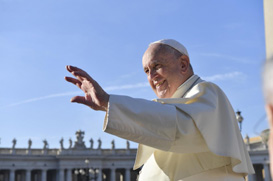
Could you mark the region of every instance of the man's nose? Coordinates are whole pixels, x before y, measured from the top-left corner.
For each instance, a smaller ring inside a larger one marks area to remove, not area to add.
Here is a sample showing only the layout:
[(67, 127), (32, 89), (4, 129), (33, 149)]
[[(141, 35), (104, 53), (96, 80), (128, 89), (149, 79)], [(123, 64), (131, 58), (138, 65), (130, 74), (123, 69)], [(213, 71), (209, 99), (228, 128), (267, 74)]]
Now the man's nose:
[(155, 70), (150, 70), (149, 75), (149, 79), (152, 80), (157, 76), (157, 74)]

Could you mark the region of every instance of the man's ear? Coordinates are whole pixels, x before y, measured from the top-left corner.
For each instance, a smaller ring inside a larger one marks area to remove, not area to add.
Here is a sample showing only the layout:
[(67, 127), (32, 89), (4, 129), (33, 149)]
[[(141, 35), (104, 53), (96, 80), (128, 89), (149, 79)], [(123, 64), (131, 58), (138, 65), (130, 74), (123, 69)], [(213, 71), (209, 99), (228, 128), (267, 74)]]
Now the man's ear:
[(267, 115), (270, 127), (271, 128), (273, 128), (273, 105), (269, 104), (266, 104), (265, 108), (266, 110)]
[(182, 74), (186, 74), (188, 71), (189, 68), (190, 70), (190, 62), (188, 56), (184, 55), (183, 55), (178, 59), (180, 60), (181, 72)]

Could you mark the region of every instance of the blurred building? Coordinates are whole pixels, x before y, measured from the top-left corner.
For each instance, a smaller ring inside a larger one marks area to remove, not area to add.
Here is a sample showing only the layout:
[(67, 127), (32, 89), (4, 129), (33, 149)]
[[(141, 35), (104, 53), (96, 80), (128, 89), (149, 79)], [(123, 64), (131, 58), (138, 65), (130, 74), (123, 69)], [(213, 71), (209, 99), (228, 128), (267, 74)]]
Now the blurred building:
[(261, 134), (260, 136), (249, 138), (247, 135), (244, 140), (248, 151), (255, 170), (255, 174), (253, 175), (249, 175), (248, 177), (248, 181), (271, 181), (270, 166), (270, 162), (268, 148), (267, 141), (268, 143), (268, 138), (269, 130), (264, 130)]
[[(71, 139), (69, 140), (70, 144), (68, 149), (63, 147), (63, 139), (60, 140), (60, 149), (49, 149), (47, 141), (45, 139), (43, 149), (31, 149), (32, 141), (29, 139), (28, 148), (16, 148), (16, 141), (14, 138), (12, 148), (0, 148), (0, 181), (86, 181), (90, 180), (105, 181), (136, 181), (139, 170), (133, 171), (132, 168), (136, 154), (136, 149), (131, 149), (128, 140), (124, 149), (116, 149), (114, 139), (112, 142), (112, 147), (109, 149), (101, 149), (102, 140), (97, 140), (96, 148), (93, 147), (94, 141), (90, 138), (90, 146), (87, 148), (83, 140), (84, 136), (84, 132), (80, 131), (76, 131), (76, 140), (73, 144)], [(246, 137), (244, 140), (252, 161), (256, 174), (248, 176), (247, 181), (271, 181), (270, 175), (268, 149), (267, 145), (268, 133), (266, 130), (261, 136), (252, 138)]]
[(44, 147), (41, 149), (32, 149), (31, 147), (32, 141), (29, 139), (28, 148), (16, 148), (16, 141), (14, 138), (12, 148), (0, 148), (0, 181), (80, 181), (95, 180), (100, 181), (125, 180), (132, 181), (137, 179), (137, 171), (132, 170), (136, 153), (136, 149), (131, 149), (128, 141), (124, 149), (116, 149), (114, 139), (112, 142), (112, 148), (108, 149), (101, 149), (102, 140), (97, 140), (98, 144), (97, 148), (93, 148), (93, 139), (90, 140), (90, 147), (87, 148), (83, 140), (84, 132), (78, 130), (76, 133), (77, 138), (74, 144), (69, 140), (70, 144), (68, 149), (64, 149), (63, 144), (63, 139), (60, 140), (60, 149), (49, 149), (47, 141), (44, 139)]

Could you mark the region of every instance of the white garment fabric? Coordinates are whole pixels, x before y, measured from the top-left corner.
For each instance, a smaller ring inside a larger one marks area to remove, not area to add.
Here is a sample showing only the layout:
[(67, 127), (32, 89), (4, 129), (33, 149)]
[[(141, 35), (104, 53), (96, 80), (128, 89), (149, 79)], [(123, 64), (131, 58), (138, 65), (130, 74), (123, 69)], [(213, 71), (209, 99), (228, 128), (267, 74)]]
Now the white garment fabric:
[[(220, 167), (215, 169), (205, 171), (198, 174), (181, 179), (177, 179), (179, 181), (243, 181), (245, 180), (242, 174), (240, 174), (234, 173), (229, 164), (229, 166)], [(170, 181), (170, 179), (158, 166), (155, 160), (154, 155), (152, 155), (146, 163), (140, 173), (138, 181), (155, 181), (153, 180), (160, 181)], [(175, 180), (177, 180), (176, 179), (172, 179)]]
[[(104, 124), (104, 131), (126, 139), (140, 143), (138, 150), (134, 168), (138, 168), (144, 164), (143, 173), (150, 173), (148, 174), (140, 174), (140, 180), (165, 180), (164, 174), (167, 180), (184, 180), (191, 177), (225, 167), (226, 168), (230, 167), (231, 173), (228, 177), (234, 174), (241, 178), (248, 174), (253, 174), (254, 170), (240, 133), (233, 109), (225, 95), (215, 84), (203, 81), (195, 74), (180, 86), (171, 99), (157, 99), (153, 101), (149, 101), (142, 99), (135, 99), (125, 96), (110, 95), (109, 103)], [(210, 181), (210, 174), (207, 175), (201, 175), (203, 178), (207, 176)], [(148, 172), (147, 165), (153, 170)]]

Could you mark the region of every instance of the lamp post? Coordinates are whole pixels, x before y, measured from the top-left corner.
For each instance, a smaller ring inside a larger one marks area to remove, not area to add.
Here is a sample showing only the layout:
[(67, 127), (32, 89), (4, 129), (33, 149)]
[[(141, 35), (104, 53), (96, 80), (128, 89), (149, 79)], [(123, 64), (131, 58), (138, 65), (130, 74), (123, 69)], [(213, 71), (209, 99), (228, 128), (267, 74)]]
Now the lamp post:
[(94, 168), (89, 166), (90, 161), (87, 158), (85, 161), (86, 167), (85, 169), (81, 168), (82, 169), (77, 169), (74, 171), (75, 175), (78, 175), (76, 176), (80, 175), (82, 179), (80, 180), (91, 181), (96, 181), (98, 177), (99, 173), (99, 169), (98, 168)]
[(239, 124), (240, 132), (242, 131), (242, 127), (243, 117), (241, 115), (241, 111), (237, 111), (236, 114), (236, 118)]
[(89, 166), (90, 161), (87, 159), (85, 160), (87, 173), (86, 174), (87, 180), (92, 181), (92, 180), (96, 181), (98, 177), (99, 173), (99, 169), (98, 168), (94, 168)]
[(267, 150), (268, 146), (268, 143), (270, 131), (270, 129), (266, 129), (262, 131), (260, 135), (262, 139), (262, 141), (264, 144)]

